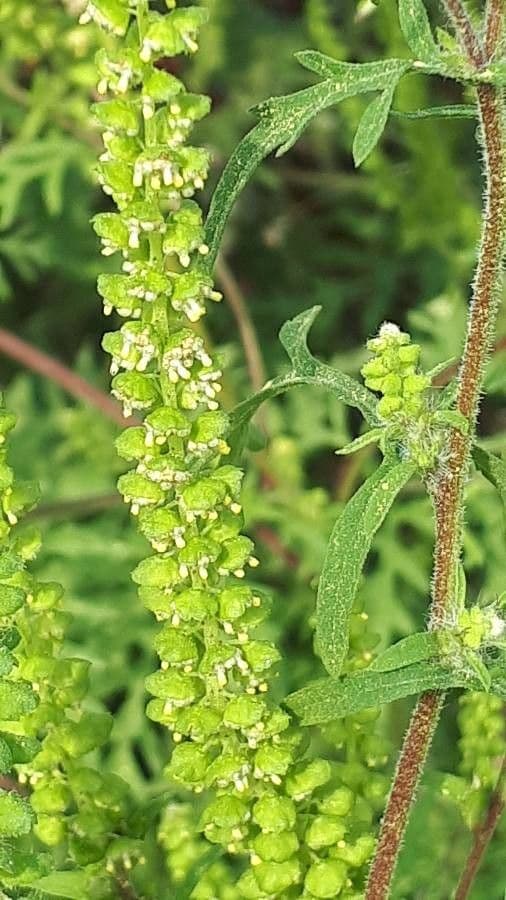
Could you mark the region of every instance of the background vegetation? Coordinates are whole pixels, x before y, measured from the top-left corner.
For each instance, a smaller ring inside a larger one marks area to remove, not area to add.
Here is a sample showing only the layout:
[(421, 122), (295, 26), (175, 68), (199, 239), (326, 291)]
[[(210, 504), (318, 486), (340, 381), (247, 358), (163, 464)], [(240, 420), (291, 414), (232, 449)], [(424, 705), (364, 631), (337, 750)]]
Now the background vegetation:
[[(104, 326), (94, 280), (105, 265), (88, 220), (107, 203), (91, 176), (100, 141), (87, 111), (94, 88), (93, 54), (100, 39), (93, 28), (77, 29), (78, 0), (4, 0), (0, 14), (0, 297), (1, 301), (0, 374), (10, 408), (20, 416), (12, 447), (18, 475), (40, 480), (44, 499), (36, 514), (44, 529), (44, 550), (38, 562), (40, 576), (64, 582), (73, 616), (72, 646), (93, 662), (93, 701), (116, 713), (116, 725), (103, 763), (126, 778), (142, 798), (160, 788), (166, 738), (144, 715), (143, 677), (154, 668), (151, 653), (153, 622), (138, 602), (128, 574), (145, 551), (114, 491), (121, 465), (113, 449), (118, 413), (108, 405), (99, 410), (48, 379), (10, 358), (13, 332), (106, 393), (108, 376), (100, 341)], [(286, 365), (276, 335), (284, 320), (317, 302), (323, 309), (312, 332), (312, 350), (356, 374), (364, 358), (363, 344), (385, 318), (394, 320), (422, 343), (426, 368), (459, 352), (478, 232), (481, 185), (471, 120), (393, 120), (384, 141), (357, 173), (348, 148), (364, 102), (358, 97), (320, 115), (288, 155), (265, 163), (241, 199), (229, 227), (218, 276), (227, 298), (209, 317), (210, 338), (227, 353), (227, 403), (231, 405)], [(372, 466), (371, 450), (340, 460), (333, 453), (356, 433), (354, 416), (324, 395), (302, 387), (266, 408), (259, 426), (264, 435), (249, 468), (246, 517), (257, 541), (262, 577), (275, 592), (274, 626), (288, 662), (280, 677), (280, 694), (316, 675), (310, 635), (316, 578), (335, 514)], [(188, 87), (211, 95), (215, 113), (199, 126), (198, 139), (212, 149), (214, 163), (209, 192), (233, 147), (252, 122), (248, 107), (270, 95), (295, 90), (306, 77), (292, 54), (309, 46), (350, 61), (405, 54), (394, 3), (317, 0), (208, 0), (213, 13), (196, 60), (186, 63)], [(454, 803), (449, 776), (462, 770), (462, 759), (454, 752), (463, 711), (456, 700), (440, 727), (396, 882), (395, 898), (448, 898), (466, 857), (472, 813)], [(382, 645), (422, 627), (431, 562), (431, 513), (428, 501), (414, 489), (398, 502), (376, 542), (360, 598)], [(504, 589), (503, 512), (497, 493), (478, 475), (471, 485), (464, 561), (471, 590), (493, 597)], [(502, 331), (488, 371), (488, 396), (482, 415), (482, 437), (496, 453), (506, 448), (506, 316), (503, 312)], [(456, 87), (424, 82), (412, 76), (403, 80), (397, 102), (401, 109), (461, 101)], [(473, 896), (477, 900), (500, 900), (504, 889), (504, 826), (493, 842)], [(408, 701), (390, 705), (381, 725), (393, 748), (398, 745), (410, 710)]]

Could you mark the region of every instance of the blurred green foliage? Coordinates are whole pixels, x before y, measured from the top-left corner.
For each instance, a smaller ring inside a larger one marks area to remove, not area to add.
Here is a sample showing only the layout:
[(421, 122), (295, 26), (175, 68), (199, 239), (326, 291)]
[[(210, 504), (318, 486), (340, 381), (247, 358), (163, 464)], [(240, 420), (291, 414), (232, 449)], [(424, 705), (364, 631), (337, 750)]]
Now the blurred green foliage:
[[(422, 344), (426, 367), (459, 352), (478, 233), (481, 186), (471, 121), (393, 120), (380, 147), (357, 173), (350, 156), (351, 137), (365, 102), (357, 97), (319, 116), (289, 155), (264, 163), (238, 203), (227, 231), (224, 253), (251, 314), (269, 377), (286, 365), (276, 335), (283, 321), (313, 304), (324, 307), (312, 334), (312, 349), (350, 373), (359, 372), (365, 339), (387, 318), (407, 327)], [(100, 39), (92, 26), (77, 31), (78, 0), (4, 0), (0, 14), (0, 289), (2, 324), (106, 390), (107, 376), (99, 344), (103, 326), (94, 280), (105, 264), (89, 226), (90, 215), (107, 207), (91, 176), (98, 138), (89, 123), (88, 106), (93, 93), (93, 53)], [(165, 737), (144, 715), (143, 676), (152, 670), (152, 619), (139, 605), (128, 573), (146, 551), (115, 495), (115, 480), (122, 467), (111, 446), (118, 427), (42, 378), (23, 371), (2, 354), (0, 368), (9, 406), (20, 418), (11, 450), (19, 476), (40, 479), (44, 502), (36, 514), (44, 532), (44, 549), (38, 564), (40, 577), (63, 581), (74, 618), (69, 640), (73, 650), (93, 661), (92, 695), (116, 714), (116, 726), (103, 764), (124, 776), (143, 801), (160, 789)], [(265, 447), (255, 455), (246, 480), (246, 518), (257, 539), (262, 575), (276, 595), (275, 615), (269, 628), (285, 649), (286, 665), (279, 678), (280, 696), (316, 676), (311, 627), (316, 582), (333, 519), (374, 462), (367, 450), (352, 459), (336, 459), (333, 451), (355, 436), (356, 419), (326, 396), (303, 387), (270, 405), (264, 415)], [(212, 149), (214, 164), (210, 191), (232, 149), (252, 123), (248, 108), (265, 97), (298, 89), (306, 78), (292, 54), (309, 46), (350, 61), (405, 54), (394, 3), (317, 0), (207, 0), (213, 14), (197, 58), (186, 65), (189, 88), (212, 95), (214, 112), (199, 128), (198, 139)], [(404, 494), (376, 540), (361, 598), (383, 646), (424, 625), (432, 554), (432, 523), (429, 502), (414, 489)], [(402, 858), (394, 896), (399, 900), (449, 898), (470, 842), (469, 827), (441, 787), (443, 773), (458, 773), (456, 704), (446, 710)], [(469, 487), (465, 563), (471, 593), (492, 599), (504, 589), (503, 510), (494, 490), (477, 474)], [(232, 308), (225, 303), (210, 316), (211, 337), (228, 355), (227, 403), (244, 398), (250, 388)], [(494, 452), (504, 452), (506, 441), (504, 351), (489, 362), (489, 394), (482, 408), (482, 438)], [(429, 83), (410, 74), (399, 89), (398, 107), (408, 111), (427, 104), (467, 101), (447, 82)], [(500, 847), (506, 833), (504, 824), (494, 840), (472, 897), (476, 900), (501, 900), (504, 873)], [(410, 708), (404, 701), (387, 709), (382, 719), (383, 733), (398, 745)], [(506, 332), (504, 313), (499, 338)]]

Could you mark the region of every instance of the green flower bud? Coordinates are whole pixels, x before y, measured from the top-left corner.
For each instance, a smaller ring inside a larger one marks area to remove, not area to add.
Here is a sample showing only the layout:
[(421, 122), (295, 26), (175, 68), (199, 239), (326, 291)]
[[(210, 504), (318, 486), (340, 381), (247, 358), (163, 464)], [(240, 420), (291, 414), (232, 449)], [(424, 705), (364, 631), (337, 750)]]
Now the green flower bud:
[(176, 584), (180, 580), (179, 569), (174, 559), (170, 557), (156, 556), (152, 556), (140, 562), (133, 572), (132, 575), (134, 582), (143, 586), (168, 589)]
[(293, 858), (281, 863), (269, 862), (263, 862), (254, 868), (254, 876), (260, 888), (269, 896), (278, 896), (284, 892), (289, 890), (291, 886), (298, 883), (301, 877), (301, 869), (299, 861)]
[(196, 676), (185, 675), (176, 671), (161, 671), (148, 676), (146, 680), (146, 688), (152, 695), (166, 700), (168, 706), (182, 707), (194, 702), (204, 695), (204, 686), (201, 680)]
[(198, 648), (195, 642), (190, 636), (185, 634), (181, 631), (169, 625), (165, 625), (161, 632), (155, 637), (155, 648), (161, 659), (174, 666), (183, 667), (188, 671), (198, 662), (199, 656)]
[(253, 808), (253, 820), (263, 831), (267, 833), (271, 832), (276, 833), (293, 830), (295, 826), (296, 816), (296, 810), (293, 801), (286, 797), (271, 794), (265, 795), (257, 802)]
[(208, 839), (213, 842), (220, 842), (226, 834), (225, 844), (232, 841), (240, 841), (247, 835), (247, 823), (250, 816), (247, 805), (233, 796), (220, 796), (207, 807), (202, 814), (200, 826)]
[(34, 809), (37, 814), (56, 815), (63, 812), (69, 804), (71, 800), (71, 793), (68, 787), (64, 782), (58, 781), (51, 775), (41, 779), (36, 783), (34, 791), (31, 798), (31, 803)]
[(40, 841), (47, 846), (52, 847), (56, 847), (60, 845), (65, 841), (67, 833), (66, 823), (64, 819), (60, 817), (49, 815), (39, 815), (36, 824), (34, 828), (34, 832)]
[(166, 767), (164, 771), (167, 777), (188, 787), (203, 785), (210, 762), (210, 759), (207, 753), (193, 743), (186, 742), (176, 746), (173, 751), (170, 762)]
[(304, 883), (306, 888), (314, 897), (321, 898), (333, 898), (341, 893), (346, 884), (347, 876), (347, 870), (345, 865), (337, 860), (323, 860), (311, 866), (308, 871)]
[(259, 748), (255, 755), (255, 775), (258, 777), (265, 777), (278, 776), (277, 780), (286, 775), (293, 761), (293, 751), (291, 747), (272, 745), (269, 743)]
[(294, 832), (287, 831), (278, 833), (261, 833), (253, 840), (252, 846), (255, 853), (263, 862), (283, 862), (291, 858), (297, 851), (299, 847), (299, 842), (297, 837)]
[(265, 704), (259, 697), (255, 696), (242, 695), (236, 697), (228, 702), (225, 708), (223, 719), (225, 725), (235, 729), (248, 729), (259, 723), (265, 713)]
[(336, 843), (343, 838), (347, 830), (345, 825), (341, 819), (325, 815), (317, 815), (311, 822), (305, 834), (305, 841), (310, 848), (314, 850), (318, 850)]
[(322, 813), (329, 816), (345, 817), (351, 812), (354, 801), (354, 793), (347, 787), (339, 787), (323, 797), (319, 804), (319, 808)]
[(333, 857), (343, 862), (348, 866), (358, 868), (366, 864), (371, 857), (375, 847), (376, 841), (373, 834), (367, 834), (359, 837), (355, 842), (351, 843), (340, 842), (338, 846), (331, 851)]
[(332, 772), (330, 764), (327, 760), (321, 759), (315, 759), (307, 763), (302, 763), (293, 770), (288, 777), (286, 783), (286, 788), (287, 794), (296, 800), (300, 800), (310, 796), (316, 789), (326, 783), (331, 777)]

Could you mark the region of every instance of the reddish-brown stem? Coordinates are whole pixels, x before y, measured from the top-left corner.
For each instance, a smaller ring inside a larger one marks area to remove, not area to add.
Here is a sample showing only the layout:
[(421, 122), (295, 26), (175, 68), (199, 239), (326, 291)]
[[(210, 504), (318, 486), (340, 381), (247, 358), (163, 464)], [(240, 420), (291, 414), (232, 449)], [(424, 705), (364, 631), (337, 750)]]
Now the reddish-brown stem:
[(486, 10), (485, 43), (485, 53), (488, 61), (491, 59), (500, 43), (505, 13), (505, 4), (504, 0), (488, 0)]
[(477, 69), (486, 63), (485, 54), (480, 41), (473, 27), (465, 6), (462, 0), (443, 0), (443, 4), (452, 24), (469, 59)]
[(467, 900), (474, 881), (492, 837), (506, 806), (506, 757), (504, 757), (497, 784), (490, 798), (485, 817), (475, 830), (473, 844), (466, 865), (455, 894), (455, 900)]
[(123, 427), (133, 422), (125, 419), (118, 404), (104, 392), (94, 387), (67, 367), (5, 329), (0, 329), (0, 352), (19, 362), (27, 368), (40, 374), (54, 382), (71, 395), (90, 404), (99, 410), (108, 418)]
[(389, 896), (390, 884), (395, 867), (400, 845), (405, 831), (412, 801), (424, 766), (430, 744), (444, 698), (441, 692), (428, 692), (420, 697), (414, 710), (399, 759), (387, 808), (384, 818), (375, 857), (370, 873), (366, 896), (367, 900), (382, 900)]
[[(480, 86), (477, 91), (486, 168), (486, 199), (481, 246), (468, 319), (467, 339), (460, 368), (457, 408), (469, 423), (468, 435), (454, 429), (451, 435), (447, 462), (439, 471), (434, 499), (436, 527), (433, 591), (430, 620), (430, 628), (443, 625), (451, 612), (456, 572), (461, 552), (464, 487), (469, 465), (470, 450), (476, 424), (485, 363), (489, 352), (496, 315), (506, 229), (504, 172), (506, 156), (503, 136), (501, 99), (492, 86)], [(365, 900), (384, 900), (388, 897), (401, 844), (417, 788), (444, 699), (444, 694), (431, 692), (421, 696), (411, 719), (382, 823), (377, 850), (371, 868)], [(483, 64), (483, 52), (460, 0), (445, 0), (445, 5), (470, 60), (477, 68)]]

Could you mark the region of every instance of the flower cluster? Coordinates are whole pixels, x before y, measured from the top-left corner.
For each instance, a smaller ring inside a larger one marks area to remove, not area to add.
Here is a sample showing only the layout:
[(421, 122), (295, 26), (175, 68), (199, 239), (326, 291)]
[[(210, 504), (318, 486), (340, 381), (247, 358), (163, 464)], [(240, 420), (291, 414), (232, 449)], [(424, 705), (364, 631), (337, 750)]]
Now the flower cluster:
[[(108, 714), (85, 711), (81, 706), (87, 691), (89, 663), (81, 659), (65, 657), (60, 652), (69, 617), (62, 608), (63, 589), (55, 582), (39, 582), (27, 568), (40, 548), (40, 537), (36, 529), (19, 526), (18, 519), (35, 504), (38, 495), (35, 484), (16, 481), (6, 458), (5, 440), (16, 419), (6, 411), (2, 402), (0, 409), (0, 772), (12, 784), (12, 790), (0, 790), (0, 836), (4, 842), (0, 856), (0, 884), (4, 887), (29, 884), (55, 867), (55, 859), (87, 870), (96, 898), (109, 897), (108, 878), (104, 864), (114, 848), (114, 835), (122, 833), (129, 807), (128, 788), (118, 777), (101, 775), (83, 761), (87, 754), (101, 745), (108, 737), (112, 721)], [(26, 837), (31, 832), (43, 846), (57, 854), (37, 852)]]
[(401, 331), (397, 325), (386, 321), (381, 327), (377, 336), (367, 341), (367, 348), (374, 356), (363, 365), (361, 370), (366, 386), (382, 395), (377, 404), (378, 417), (382, 421), (384, 430), (382, 441), (389, 439), (399, 444), (405, 457), (416, 464), (422, 475), (427, 475), (434, 471), (438, 462), (443, 463), (449, 425), (463, 430), (466, 424), (455, 410), (440, 410), (435, 407), (430, 391), (432, 377), (441, 367), (427, 374), (420, 370), (420, 345), (411, 342), (410, 334)]
[(400, 330), (397, 325), (387, 322), (381, 326), (377, 337), (370, 339), (367, 343), (367, 349), (374, 354), (374, 358), (365, 363), (361, 370), (366, 386), (372, 390), (380, 392), (383, 396), (378, 405), (378, 412), (381, 418), (388, 421), (399, 414), (410, 417), (418, 416), (424, 407), (424, 394), (430, 386), (430, 379), (418, 370), (420, 355), (420, 346), (411, 342), (410, 335)]
[(470, 692), (460, 698), (458, 720), (461, 736), (459, 742), (460, 756), (459, 775), (446, 776), (443, 785), (443, 793), (457, 805), (470, 828), (474, 827), (483, 817), (491, 791), (496, 787), (506, 742), (506, 730), (503, 701), (498, 697), (490, 694)]
[[(207, 840), (251, 861), (234, 888), (244, 898), (353, 896), (355, 877), (360, 878), (374, 842), (356, 813), (355, 795), (339, 775), (339, 764), (304, 757), (303, 734), (291, 726), (289, 716), (269, 699), (268, 690), (280, 654), (271, 642), (257, 638), (256, 630), (270, 612), (269, 596), (244, 578), (258, 563), (251, 540), (242, 534), (241, 471), (228, 463), (227, 417), (220, 408), (221, 370), (194, 326), (205, 312), (207, 302), (221, 299), (198, 262), (206, 253), (200, 209), (192, 198), (205, 182), (209, 160), (205, 151), (184, 144), (194, 122), (207, 112), (208, 100), (188, 93), (162, 62), (165, 57), (194, 51), (204, 12), (189, 6), (161, 15), (144, 0), (129, 4), (89, 3), (85, 14), (100, 21), (110, 8), (109, 28), (126, 34), (125, 46), (99, 56), (100, 92), (108, 94), (94, 110), (104, 130), (105, 151), (100, 160), (97, 176), (118, 210), (97, 215), (94, 223), (106, 256), (120, 252), (123, 272), (102, 277), (98, 283), (106, 314), (115, 310), (125, 321), (118, 331), (106, 334), (103, 345), (111, 356), (112, 389), (128, 416), (135, 411), (143, 420), (125, 431), (116, 442), (119, 454), (133, 466), (117, 485), (154, 552), (133, 571), (141, 600), (162, 625), (155, 641), (161, 668), (147, 679), (149, 716), (172, 731), (173, 751), (165, 773), (175, 785), (209, 797), (198, 825)], [(191, 850), (173, 841), (167, 818), (160, 836), (174, 858)], [(166, 814), (175, 820), (184, 812), (172, 809)], [(373, 815), (369, 806), (366, 818), (369, 831)]]

